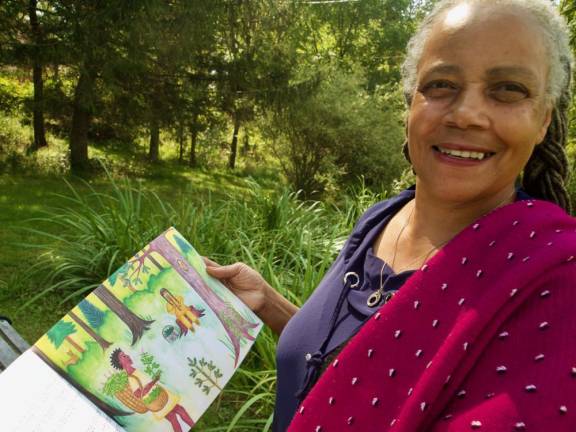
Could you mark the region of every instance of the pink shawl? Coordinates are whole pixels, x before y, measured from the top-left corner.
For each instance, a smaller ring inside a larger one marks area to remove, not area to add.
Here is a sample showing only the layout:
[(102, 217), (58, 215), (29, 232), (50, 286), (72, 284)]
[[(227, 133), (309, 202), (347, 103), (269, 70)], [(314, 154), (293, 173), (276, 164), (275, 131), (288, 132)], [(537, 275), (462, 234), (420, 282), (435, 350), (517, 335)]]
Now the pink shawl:
[(408, 280), (396, 296), (369, 320), (328, 368), (298, 409), (288, 430), (317, 432), (364, 431), (451, 431), (484, 430), (493, 432), (522, 430), (533, 431), (576, 431), (576, 270), (576, 221), (557, 206), (543, 201), (520, 201), (492, 212), (465, 229)]

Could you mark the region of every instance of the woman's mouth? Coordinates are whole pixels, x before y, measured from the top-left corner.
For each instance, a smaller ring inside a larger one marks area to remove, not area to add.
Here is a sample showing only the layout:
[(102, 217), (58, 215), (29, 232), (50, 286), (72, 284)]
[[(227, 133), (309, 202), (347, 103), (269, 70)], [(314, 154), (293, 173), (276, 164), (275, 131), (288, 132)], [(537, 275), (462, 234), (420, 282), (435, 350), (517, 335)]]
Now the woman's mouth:
[(484, 152), (464, 150), (459, 150), (451, 149), (439, 146), (433, 146), (433, 149), (437, 152), (447, 156), (461, 160), (477, 161), (481, 161), (486, 159), (494, 155), (494, 152)]

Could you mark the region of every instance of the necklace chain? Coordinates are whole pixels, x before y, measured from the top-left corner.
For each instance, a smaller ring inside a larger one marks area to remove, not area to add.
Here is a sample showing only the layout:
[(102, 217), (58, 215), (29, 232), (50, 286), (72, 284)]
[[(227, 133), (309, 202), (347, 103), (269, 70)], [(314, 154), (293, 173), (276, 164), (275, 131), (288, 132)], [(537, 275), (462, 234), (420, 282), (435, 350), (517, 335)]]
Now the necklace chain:
[[(380, 287), (368, 297), (367, 304), (369, 307), (373, 307), (380, 303), (381, 300), (384, 296), (385, 302), (389, 301), (393, 296), (395, 292), (391, 292), (385, 295), (383, 287), (384, 287), (383, 274), (384, 268), (386, 267), (386, 263), (384, 262), (380, 271)], [(414, 204), (406, 221), (400, 230), (396, 238), (394, 245), (394, 250), (391, 268), (394, 269), (399, 240), (404, 231), (409, 224), (415, 208), (415, 204)], [(408, 263), (405, 267), (406, 268), (410, 267), (413, 263), (419, 261), (425, 254), (424, 262), (426, 262), (431, 254), (435, 251), (441, 248), (450, 241), (452, 237), (451, 237), (436, 246), (434, 246), (423, 254), (419, 255), (413, 260)], [(492, 211), (500, 207), (509, 200), (513, 198), (516, 192), (514, 189), (513, 193), (491, 210)]]

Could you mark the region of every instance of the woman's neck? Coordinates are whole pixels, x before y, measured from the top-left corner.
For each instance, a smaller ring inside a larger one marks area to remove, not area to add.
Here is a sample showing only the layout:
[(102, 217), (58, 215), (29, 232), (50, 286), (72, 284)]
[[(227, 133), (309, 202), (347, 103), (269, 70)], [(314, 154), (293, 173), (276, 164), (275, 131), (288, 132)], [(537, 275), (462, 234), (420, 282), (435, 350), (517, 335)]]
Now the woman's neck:
[(473, 222), (493, 210), (514, 201), (516, 190), (512, 187), (488, 198), (461, 202), (455, 201), (441, 200), (426, 193), (425, 188), (417, 189), (413, 205), (414, 211), (408, 229), (410, 236), (414, 239), (425, 238), (435, 245), (444, 244)]

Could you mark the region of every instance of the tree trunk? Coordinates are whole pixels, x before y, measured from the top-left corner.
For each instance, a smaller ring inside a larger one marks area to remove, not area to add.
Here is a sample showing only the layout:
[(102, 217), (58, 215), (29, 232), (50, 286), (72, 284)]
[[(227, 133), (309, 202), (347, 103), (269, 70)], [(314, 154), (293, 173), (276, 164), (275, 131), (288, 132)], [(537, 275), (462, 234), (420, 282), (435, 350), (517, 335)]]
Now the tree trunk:
[(234, 129), (233, 136), (230, 148), (230, 155), (229, 159), (228, 168), (233, 169), (235, 168), (238, 140), (238, 135), (240, 124), (239, 116), (236, 113), (234, 116)]
[(75, 342), (71, 336), (67, 336), (66, 339), (66, 341), (72, 345), (78, 352), (83, 353), (85, 350), (79, 345)]
[(55, 372), (67, 382), (70, 384), (104, 413), (108, 415), (111, 419), (115, 421), (114, 416), (125, 416), (132, 415), (134, 412), (123, 411), (112, 406), (103, 401), (71, 379), (69, 375), (65, 373), (62, 369), (52, 362), (52, 360), (39, 349), (35, 346), (32, 346), (31, 350), (39, 357)]
[(250, 147), (249, 140), (249, 133), (247, 128), (245, 126), (244, 132), (244, 136), (243, 145), (241, 153), (244, 157), (248, 154), (249, 150), (249, 145)]
[(33, 121), (34, 141), (32, 147), (34, 151), (47, 146), (45, 135), (45, 130), (43, 110), (44, 101), (43, 100), (43, 78), (42, 74), (43, 70), (39, 47), (42, 41), (42, 37), (38, 22), (37, 11), (37, 0), (29, 0), (29, 15), (32, 39), (34, 45), (33, 54), (33, 79), (34, 89), (33, 112)]
[(194, 126), (195, 127), (191, 127), (191, 140), (190, 151), (189, 166), (192, 167), (196, 167), (197, 165), (196, 150), (197, 144), (197, 140), (198, 132), (196, 127)]
[(150, 326), (154, 321), (144, 320), (131, 311), (104, 286), (101, 285), (93, 291), (96, 296), (126, 324), (132, 333), (132, 345), (134, 345), (142, 336), (146, 330), (149, 330)]
[(191, 139), (190, 148), (189, 167), (197, 167), (196, 149), (197, 145), (198, 129), (198, 113), (194, 113), (193, 116), (192, 122), (190, 126)]
[(70, 141), (70, 156), (71, 170), (74, 172), (82, 172), (88, 170), (88, 132), (92, 110), (93, 88), (95, 80), (93, 71), (86, 68), (81, 73), (75, 90)]
[(112, 344), (103, 338), (99, 335), (72, 311), (67, 314), (85, 331), (99, 344), (103, 351), (110, 347)]
[(178, 125), (178, 133), (179, 153), (179, 163), (183, 164), (184, 158), (184, 128), (183, 123), (181, 120)]
[(152, 114), (152, 118), (150, 122), (150, 134), (149, 157), (150, 162), (157, 162), (159, 159), (160, 134), (160, 130), (158, 120), (155, 114)]

